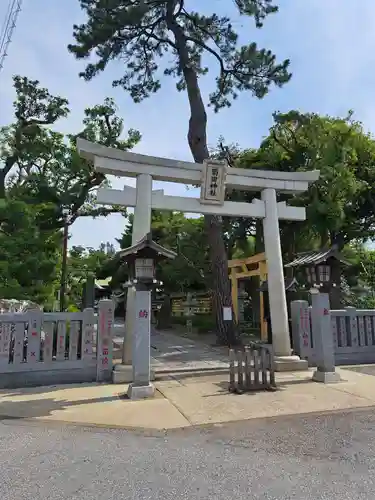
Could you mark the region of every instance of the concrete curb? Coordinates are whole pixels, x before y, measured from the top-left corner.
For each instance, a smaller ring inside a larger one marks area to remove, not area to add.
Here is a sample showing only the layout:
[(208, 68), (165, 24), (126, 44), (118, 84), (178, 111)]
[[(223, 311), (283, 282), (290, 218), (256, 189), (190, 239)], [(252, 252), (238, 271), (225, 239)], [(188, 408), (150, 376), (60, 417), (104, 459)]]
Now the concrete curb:
[(131, 432), (135, 434), (139, 433), (145, 436), (156, 437), (157, 435), (162, 436), (174, 430), (183, 430), (192, 427), (191, 425), (177, 428), (166, 428), (160, 429), (141, 427), (135, 427), (116, 424), (108, 424), (90, 423), (76, 422), (61, 420), (51, 420), (46, 418), (24, 417), (19, 417), (3, 415), (0, 415), (0, 424), (6, 425), (6, 422), (15, 422), (17, 423), (24, 422), (28, 424), (36, 425), (41, 424), (53, 427), (73, 427), (82, 430), (86, 429), (117, 430), (121, 430), (127, 432)]
[(159, 429), (140, 427), (125, 426), (117, 424), (101, 424), (65, 421), (63, 420), (54, 420), (30, 417), (18, 417), (3, 415), (0, 414), (0, 424), (7, 425), (6, 422), (10, 422), (19, 423), (24, 422), (31, 425), (46, 424), (52, 427), (67, 427), (76, 429), (82, 431), (86, 429), (111, 430), (120, 430), (149, 437), (162, 437), (168, 434), (186, 431), (187, 430), (209, 430), (216, 427), (224, 427), (228, 425), (241, 423), (245, 422), (250, 423), (252, 422), (257, 423), (262, 422), (267, 423), (281, 419), (289, 419), (297, 417), (303, 419), (313, 416), (346, 415), (361, 412), (368, 412), (371, 408), (375, 408), (375, 406), (366, 406), (353, 408), (306, 412), (307, 413), (293, 413), (274, 416), (239, 419), (229, 421), (221, 422), (198, 424), (193, 424), (186, 426)]

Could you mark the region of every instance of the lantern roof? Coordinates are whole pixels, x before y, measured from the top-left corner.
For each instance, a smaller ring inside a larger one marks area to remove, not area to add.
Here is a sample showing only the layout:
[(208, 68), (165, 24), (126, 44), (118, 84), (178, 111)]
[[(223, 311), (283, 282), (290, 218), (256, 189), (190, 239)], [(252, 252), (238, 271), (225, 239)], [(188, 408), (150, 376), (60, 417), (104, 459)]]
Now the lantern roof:
[(177, 255), (176, 253), (158, 244), (152, 240), (152, 236), (151, 231), (135, 244), (125, 249), (121, 250), (117, 252), (116, 257), (120, 259), (125, 259), (128, 257), (132, 256), (136, 257), (136, 254), (144, 250), (150, 250), (155, 253), (155, 257), (159, 260), (164, 259), (174, 259)]
[(346, 266), (350, 266), (350, 264), (342, 258), (336, 246), (332, 246), (331, 248), (326, 249), (322, 249), (315, 251), (304, 252), (297, 255), (295, 259), (291, 262), (287, 263), (284, 267), (286, 268), (297, 267), (304, 267), (318, 265), (325, 262), (329, 259), (333, 258), (339, 261)]

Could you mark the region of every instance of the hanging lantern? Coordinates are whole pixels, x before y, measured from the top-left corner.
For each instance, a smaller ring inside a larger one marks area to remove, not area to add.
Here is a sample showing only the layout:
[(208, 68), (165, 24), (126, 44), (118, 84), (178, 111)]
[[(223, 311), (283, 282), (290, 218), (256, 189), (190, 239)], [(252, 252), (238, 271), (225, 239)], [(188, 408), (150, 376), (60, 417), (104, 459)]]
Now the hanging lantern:
[(306, 275), (308, 283), (313, 286), (318, 287), (322, 286), (330, 281), (330, 266), (324, 263), (325, 264), (320, 264), (316, 266), (313, 265), (306, 267)]
[(319, 279), (319, 283), (328, 283), (330, 280), (330, 266), (326, 264), (319, 264), (317, 267), (317, 272)]

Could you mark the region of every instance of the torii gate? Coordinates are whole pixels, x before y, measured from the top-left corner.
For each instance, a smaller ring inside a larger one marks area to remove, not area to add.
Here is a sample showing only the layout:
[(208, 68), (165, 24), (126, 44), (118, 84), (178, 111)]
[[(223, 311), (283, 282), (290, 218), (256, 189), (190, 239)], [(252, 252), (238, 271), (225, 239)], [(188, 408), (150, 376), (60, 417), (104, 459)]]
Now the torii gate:
[[(81, 156), (93, 162), (96, 170), (105, 174), (127, 177), (136, 177), (136, 188), (125, 186), (123, 190), (118, 190), (103, 188), (98, 190), (97, 203), (135, 208), (132, 238), (132, 244), (136, 243), (151, 230), (151, 209), (239, 217), (262, 218), (263, 224), (265, 251), (267, 259), (270, 308), (276, 369), (283, 370), (306, 369), (306, 362), (291, 354), (287, 308), (284, 284), (284, 278), (279, 229), (279, 220), (304, 221), (306, 216), (305, 208), (289, 206), (284, 202), (277, 202), (276, 192), (294, 194), (306, 191), (311, 183), (319, 178), (319, 171), (301, 172), (287, 172), (240, 169), (229, 167), (225, 161), (207, 160), (202, 164), (137, 154), (107, 147), (81, 139), (77, 139), (77, 148)], [(127, 375), (114, 377), (117, 382), (129, 382), (130, 369), (126, 370), (124, 366), (131, 364), (131, 341), (133, 329), (133, 300), (131, 292), (128, 297), (124, 344), (123, 367), (116, 365)], [(152, 191), (152, 180), (173, 182), (201, 186), (201, 198), (195, 198), (165, 195), (163, 190)], [(225, 188), (246, 191), (261, 191), (261, 199), (254, 199), (252, 203), (225, 201)]]

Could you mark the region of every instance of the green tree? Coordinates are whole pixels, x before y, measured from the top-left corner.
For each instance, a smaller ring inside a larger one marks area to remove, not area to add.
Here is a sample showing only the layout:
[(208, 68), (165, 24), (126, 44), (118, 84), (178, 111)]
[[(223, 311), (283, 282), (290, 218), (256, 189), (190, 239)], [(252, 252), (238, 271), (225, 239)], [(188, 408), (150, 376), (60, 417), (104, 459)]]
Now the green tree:
[[(352, 241), (365, 241), (374, 236), (375, 224), (375, 193), (373, 187), (375, 180), (375, 143), (372, 137), (364, 131), (362, 125), (353, 119), (352, 112), (343, 118), (320, 116), (314, 113), (301, 113), (294, 110), (287, 113), (274, 115), (275, 125), (271, 128), (269, 136), (263, 141), (257, 153), (265, 168), (287, 171), (309, 170), (316, 169), (320, 171), (320, 178), (305, 192), (292, 197), (280, 194), (279, 199), (289, 201), (294, 205), (306, 207), (307, 220), (302, 222), (281, 222), (280, 229), (285, 260), (291, 260), (297, 252), (335, 245), (341, 250)], [(339, 287), (331, 295), (331, 304), (333, 308), (340, 308), (342, 299)], [(338, 263), (331, 268), (335, 280), (339, 280), (340, 268)], [(252, 165), (250, 161), (246, 166)]]
[(35, 151), (40, 145), (38, 140), (43, 127), (55, 124), (58, 119), (66, 117), (69, 113), (67, 100), (61, 97), (51, 95), (47, 89), (41, 88), (38, 81), (19, 76), (15, 76), (13, 80), (16, 93), (16, 99), (14, 103), (15, 122), (11, 125), (0, 130), (0, 158), (2, 166), (0, 170), (0, 198), (4, 199), (6, 195), (6, 180), (14, 168), (13, 175), (17, 180), (30, 173), (38, 159), (38, 155), (35, 155)]
[[(207, 73), (206, 56), (211, 56), (217, 63), (216, 87), (210, 95), (208, 103), (216, 112), (227, 106), (243, 91), (248, 91), (258, 98), (264, 98), (272, 84), (280, 87), (290, 79), (288, 60), (278, 64), (275, 57), (269, 50), (259, 49), (255, 42), (239, 47), (237, 34), (229, 17), (221, 17), (214, 13), (208, 16), (189, 10), (187, 0), (111, 0), (80, 0), (81, 7), (87, 15), (87, 23), (74, 26), (75, 45), (70, 45), (69, 49), (78, 59), (86, 59), (95, 54), (96, 61), (88, 64), (81, 75), (88, 81), (105, 69), (110, 61), (119, 60), (124, 64), (124, 75), (113, 82), (113, 86), (119, 86), (128, 91), (135, 102), (139, 102), (156, 92), (161, 87), (161, 75), (176, 77), (177, 91), (186, 91), (189, 100), (190, 114), (188, 133), (188, 141), (194, 160), (199, 163), (209, 157), (207, 142), (207, 112), (199, 84), (199, 78)], [(216, 216), (206, 216), (205, 227), (209, 238), (213, 268), (212, 272), (218, 337), (223, 343), (235, 342), (233, 325), (223, 321), (222, 310), (224, 305), (231, 305), (230, 283), (228, 278), (226, 250), (222, 232), (222, 219)], [(240, 15), (254, 18), (256, 27), (261, 28), (266, 17), (278, 10), (271, 0), (234, 0)], [(162, 58), (168, 54), (168, 62)]]
[(80, 157), (76, 149), (75, 142), (78, 135), (101, 144), (125, 150), (132, 148), (138, 143), (141, 137), (139, 132), (132, 129), (128, 130), (127, 137), (123, 139), (124, 123), (117, 115), (117, 110), (113, 99), (106, 98), (103, 104), (86, 109), (81, 132), (66, 136), (50, 128), (61, 119), (69, 115), (68, 101), (64, 98), (53, 96), (37, 82), (18, 76), (13, 79), (17, 97), (14, 104), (16, 122), (0, 130), (0, 162), (3, 166), (0, 170), (0, 198), (10, 197), (23, 200), (31, 204), (36, 203), (44, 206), (44, 211), (40, 212), (38, 224), (45, 229), (60, 228), (65, 224), (64, 212), (69, 213), (68, 224), (72, 225), (79, 216), (105, 216), (114, 212), (124, 212), (122, 207), (98, 207), (95, 203), (95, 190), (106, 182), (105, 175), (95, 171), (92, 163)]
[(373, 236), (375, 228), (375, 194), (373, 188), (375, 177), (375, 143), (372, 137), (364, 131), (360, 123), (353, 120), (351, 112), (344, 118), (321, 116), (313, 113), (307, 114), (292, 111), (288, 113), (275, 115), (275, 124), (270, 131), (270, 135), (260, 147), (263, 158), (271, 168), (283, 170), (293, 170), (316, 169), (320, 170), (320, 179), (305, 193), (294, 198), (294, 202), (307, 207), (307, 222), (319, 237), (321, 246), (335, 244), (341, 249), (348, 243), (354, 240), (365, 240)]
[(66, 279), (68, 300), (70, 304), (74, 304), (80, 308), (82, 299), (84, 282), (90, 274), (97, 277), (105, 264), (115, 256), (115, 250), (113, 245), (109, 243), (105, 244), (103, 242), (98, 249), (88, 248), (81, 246), (73, 246), (69, 251), (67, 263), (67, 274)]
[(359, 253), (360, 263), (362, 269), (361, 273), (361, 277), (363, 281), (369, 290), (375, 305), (375, 300), (374, 302), (375, 294), (375, 250), (366, 250)]
[(54, 295), (57, 288), (59, 249), (60, 235), (54, 231), (43, 231), (39, 229), (37, 223), (38, 207), (29, 205), (21, 201), (10, 200), (8, 204), (0, 207), (0, 216), (1, 220), (0, 229), (0, 297), (8, 299), (29, 300), (48, 306), (52, 304)]
[(351, 265), (346, 271), (344, 278), (344, 282), (346, 286), (345, 292), (343, 297), (345, 304), (363, 309), (373, 309), (375, 306), (375, 251), (369, 248), (361, 242), (355, 241), (345, 246), (342, 253), (344, 257)]
[[(47, 300), (55, 287), (56, 275), (59, 271), (62, 242), (61, 229), (66, 221), (70, 226), (80, 216), (105, 216), (114, 212), (124, 213), (123, 207), (98, 207), (95, 202), (95, 189), (106, 182), (105, 176), (95, 171), (92, 164), (79, 156), (74, 142), (78, 134), (66, 136), (54, 130), (60, 118), (65, 118), (69, 112), (67, 99), (52, 96), (47, 89), (41, 87), (38, 81), (32, 81), (25, 77), (15, 76), (14, 81), (16, 96), (14, 104), (15, 115), (13, 124), (0, 129), (0, 197), (3, 201), (0, 212), (0, 229), (2, 241), (2, 296), (17, 298), (25, 295), (32, 300)], [(140, 139), (140, 133), (131, 128), (125, 136), (123, 120), (118, 117), (114, 100), (107, 98), (103, 104), (86, 109), (81, 131), (78, 135), (97, 142), (122, 149), (132, 148)], [(28, 246), (33, 251), (27, 251)]]

